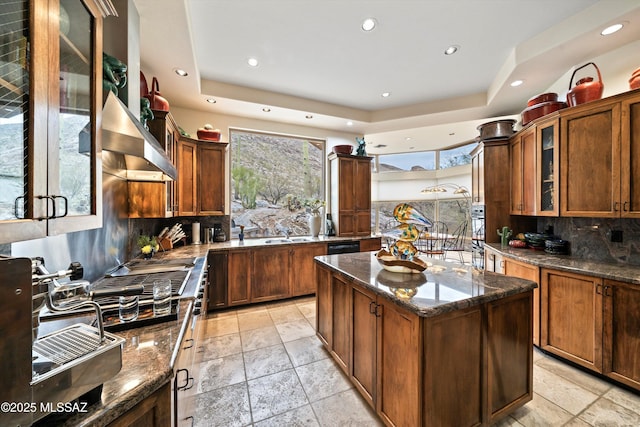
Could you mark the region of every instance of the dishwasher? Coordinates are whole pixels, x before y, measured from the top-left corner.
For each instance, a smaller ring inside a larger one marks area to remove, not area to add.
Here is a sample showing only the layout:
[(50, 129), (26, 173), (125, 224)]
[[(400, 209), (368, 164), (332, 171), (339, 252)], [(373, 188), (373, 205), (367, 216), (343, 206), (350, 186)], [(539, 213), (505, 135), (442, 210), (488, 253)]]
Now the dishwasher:
[(360, 252), (360, 241), (350, 241), (348, 242), (342, 242), (328, 243), (327, 248), (327, 253), (328, 255), (348, 253)]

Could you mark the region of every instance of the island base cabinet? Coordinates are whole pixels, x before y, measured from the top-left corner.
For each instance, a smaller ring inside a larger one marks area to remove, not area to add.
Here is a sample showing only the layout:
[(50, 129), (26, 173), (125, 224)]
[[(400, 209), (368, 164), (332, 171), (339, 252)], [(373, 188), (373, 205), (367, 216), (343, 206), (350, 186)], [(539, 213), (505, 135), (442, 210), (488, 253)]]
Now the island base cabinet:
[[(451, 426), (455, 425), (466, 426), (480, 425), (482, 421), (482, 344), (482, 310), (477, 307), (460, 312), (456, 312), (428, 320), (425, 327), (424, 406), (425, 426)], [(460, 397), (464, 395), (465, 405), (459, 405)]]
[(120, 417), (108, 425), (108, 427), (136, 427), (159, 426), (171, 426), (171, 385), (168, 383), (146, 398)]
[(532, 318), (533, 292), (529, 291), (431, 317), (423, 317), (387, 297), (318, 262), (316, 266), (317, 290), (316, 334), (359, 392), (387, 426), (401, 427), (468, 426), (491, 425), (532, 399)]

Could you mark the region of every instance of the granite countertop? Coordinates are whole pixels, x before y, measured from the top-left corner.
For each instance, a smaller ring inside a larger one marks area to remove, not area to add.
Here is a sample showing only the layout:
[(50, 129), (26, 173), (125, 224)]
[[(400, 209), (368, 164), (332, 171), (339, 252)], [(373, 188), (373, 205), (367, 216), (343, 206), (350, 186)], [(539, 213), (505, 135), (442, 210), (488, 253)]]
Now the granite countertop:
[(265, 247), (270, 247), (284, 245), (296, 245), (316, 243), (328, 243), (354, 241), (379, 238), (382, 236), (370, 236), (347, 237), (325, 236), (314, 237), (304, 236), (294, 236), (289, 238), (290, 241), (283, 241), (284, 236), (280, 236), (265, 238), (257, 238), (245, 239), (241, 241), (234, 239), (223, 242), (218, 242), (207, 244), (191, 244), (184, 246), (178, 246), (165, 252), (160, 251), (154, 257), (180, 258), (188, 256), (205, 256), (210, 251), (222, 251), (234, 249)]
[(384, 270), (375, 257), (375, 252), (362, 252), (350, 254), (330, 255), (314, 257), (317, 262), (346, 277), (422, 317), (430, 317), (499, 299), (531, 290), (537, 286), (534, 282), (479, 270), (467, 265), (431, 259), (426, 260), (430, 266), (423, 273), (397, 273)]
[(499, 244), (491, 243), (484, 244), (506, 257), (517, 260), (544, 268), (549, 268), (578, 274), (582, 274), (640, 285), (640, 266), (636, 266), (622, 263), (608, 263), (582, 259), (569, 255), (556, 255), (548, 254), (543, 251), (524, 248), (503, 247)]

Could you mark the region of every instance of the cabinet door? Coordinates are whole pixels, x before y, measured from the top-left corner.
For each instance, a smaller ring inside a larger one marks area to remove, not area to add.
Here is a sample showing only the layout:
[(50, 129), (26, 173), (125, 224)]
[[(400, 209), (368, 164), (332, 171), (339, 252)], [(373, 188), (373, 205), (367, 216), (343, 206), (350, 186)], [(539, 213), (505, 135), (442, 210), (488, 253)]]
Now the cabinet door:
[(207, 307), (207, 310), (211, 310), (224, 307), (227, 305), (228, 290), (228, 259), (229, 257), (227, 252), (209, 252), (208, 259), (209, 268), (208, 272), (209, 284)]
[(560, 129), (560, 173), (560, 216), (591, 217), (618, 217), (622, 208), (620, 201), (620, 103), (601, 105), (597, 107), (579, 106), (574, 113), (561, 116)]
[(332, 273), (331, 278), (331, 293), (332, 301), (331, 305), (332, 311), (332, 327), (331, 352), (341, 369), (348, 375), (350, 375), (350, 350), (351, 346), (350, 333), (351, 316), (350, 309), (351, 305), (350, 300), (351, 286)]
[(251, 302), (257, 302), (283, 298), (290, 296), (289, 276), (289, 267), (290, 249), (287, 245), (279, 247), (275, 247), (267, 249), (257, 249), (253, 251), (251, 297)]
[(388, 425), (403, 426), (420, 426), (420, 410), (421, 405), (420, 394), (420, 360), (421, 360), (419, 331), (420, 331), (419, 317), (379, 297), (378, 301), (377, 346), (377, 411)]
[(541, 328), (541, 345), (543, 349), (566, 358), (574, 362), (598, 372), (602, 371), (602, 287), (602, 279), (559, 271), (542, 269), (541, 278), (542, 289), (541, 302), (542, 309)]
[(536, 185), (536, 139), (535, 128), (532, 128), (515, 137), (511, 145), (511, 214), (532, 215), (535, 213)]
[(178, 145), (178, 202), (179, 210), (178, 214), (181, 216), (193, 216), (197, 214), (197, 190), (196, 183), (197, 177), (196, 173), (197, 151), (197, 145), (189, 141), (180, 141)]
[(375, 409), (376, 393), (375, 394), (376, 382), (376, 345), (377, 341), (376, 326), (377, 322), (376, 311), (377, 306), (375, 294), (372, 293), (359, 286), (351, 287), (353, 321), (351, 333), (352, 349), (352, 379), (360, 392), (364, 396), (367, 403)]
[(197, 177), (198, 211), (198, 215), (223, 215), (225, 207), (224, 199), (225, 183), (224, 169), (225, 153), (225, 145), (213, 143), (201, 143), (198, 148)]
[(364, 160), (358, 159), (356, 163), (356, 171), (354, 192), (355, 202), (356, 228), (355, 235), (371, 235), (371, 163), (369, 159)]
[(636, 286), (609, 280), (605, 280), (603, 292), (604, 300), (604, 329), (603, 352), (603, 373), (621, 382), (637, 389), (640, 388), (640, 320), (640, 289)]
[(228, 256), (228, 264), (227, 262), (228, 274), (227, 282), (228, 294), (227, 303), (231, 305), (246, 304), (250, 302), (251, 294), (251, 279), (252, 257), (252, 251), (248, 250), (240, 250), (238, 251), (229, 251)]
[(332, 297), (331, 293), (332, 287), (331, 280), (331, 274), (329, 270), (316, 264), (316, 327), (317, 335), (329, 350), (332, 345)]
[(557, 184), (558, 180), (559, 152), (559, 121), (555, 118), (553, 121), (541, 123), (536, 126), (537, 154), (538, 152), (537, 170), (536, 174), (538, 181), (536, 204), (538, 216), (557, 216), (559, 211)]
[(291, 264), (290, 272), (291, 296), (297, 296), (316, 293), (316, 276), (315, 272), (316, 264), (314, 260), (314, 256), (325, 255), (327, 251), (326, 244), (304, 244), (292, 247)]
[(509, 259), (504, 257), (504, 274), (510, 276), (522, 278), (536, 282), (539, 285), (533, 291), (533, 343), (538, 346), (540, 345), (540, 271), (539, 267)]
[(637, 95), (632, 99), (623, 101), (621, 107), (622, 122), (621, 131), (621, 190), (622, 216), (635, 218), (640, 217), (640, 100)]

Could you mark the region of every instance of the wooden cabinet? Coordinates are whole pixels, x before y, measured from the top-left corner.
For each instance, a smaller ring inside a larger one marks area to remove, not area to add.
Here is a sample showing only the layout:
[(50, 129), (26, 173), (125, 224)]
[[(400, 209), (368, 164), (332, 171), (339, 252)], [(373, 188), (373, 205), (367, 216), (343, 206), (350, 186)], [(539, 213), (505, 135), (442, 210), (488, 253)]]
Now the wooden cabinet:
[(168, 383), (143, 400), (127, 412), (107, 425), (110, 427), (153, 426), (169, 426), (172, 424), (171, 417), (171, 388), (169, 383)]
[(510, 187), (508, 166), (509, 162), (509, 139), (505, 138), (491, 141), (480, 141), (477, 147), (472, 152), (472, 201), (474, 205), (484, 205), (485, 217), (485, 240), (490, 243), (501, 242), (495, 230), (507, 225), (513, 226), (510, 214)]
[(620, 198), (620, 172), (621, 168), (620, 147), (620, 118), (621, 110), (619, 101), (591, 105), (587, 104), (578, 107), (569, 114), (561, 115), (561, 191), (560, 195), (562, 216), (583, 216), (614, 217), (619, 216), (622, 205)]
[(225, 184), (226, 180), (225, 167), (227, 143), (213, 142), (206, 142), (182, 137), (178, 143), (177, 155), (178, 183), (178, 212), (179, 216), (224, 215), (225, 211)]
[(559, 120), (555, 118), (536, 124), (536, 144), (537, 154), (536, 177), (537, 181), (535, 206), (536, 206), (536, 216), (559, 216), (558, 182), (559, 178), (558, 170), (559, 166)]
[(602, 291), (603, 283), (601, 279), (583, 275), (547, 269), (542, 269), (541, 275), (542, 293), (541, 346), (544, 350), (554, 353), (597, 372), (602, 372), (602, 354), (603, 308)]
[(636, 184), (640, 181), (640, 95), (636, 93), (635, 96), (626, 99), (621, 102), (621, 168), (620, 175), (621, 183), (620, 204), (621, 216), (628, 218), (640, 218), (640, 186)]
[(510, 186), (511, 200), (511, 206), (510, 210), (511, 214), (520, 215), (534, 215), (536, 210), (535, 200), (536, 202), (536, 164), (537, 160), (536, 145), (536, 130), (534, 126), (524, 131), (515, 135), (510, 142), (510, 164), (511, 182)]
[(485, 246), (484, 250), (485, 252), (485, 271), (497, 273), (501, 274), (505, 274), (504, 263), (504, 259), (502, 255), (498, 252), (492, 249), (491, 247)]
[[(12, 118), (0, 124), (4, 136), (0, 166), (0, 186), (3, 190), (0, 199), (0, 244), (101, 227), (102, 223), (102, 165), (98, 157), (101, 144), (99, 126), (102, 108), (102, 25), (104, 16), (94, 0), (63, 0), (51, 2), (19, 0), (3, 7), (3, 17), (0, 21), (2, 60), (0, 64), (0, 106), (3, 116)], [(59, 18), (63, 7), (68, 14), (71, 27), (61, 27)], [(109, 0), (99, 0), (109, 5)]]
[[(165, 218), (172, 217), (177, 214), (177, 201), (175, 191), (176, 181), (162, 182), (150, 182), (128, 181), (129, 205), (129, 218)], [(165, 111), (154, 110), (154, 119), (148, 121), (149, 132), (158, 140), (172, 162), (176, 163), (176, 154), (177, 144), (180, 134), (178, 126), (170, 113)]]
[(227, 282), (228, 294), (227, 302), (230, 306), (242, 304), (248, 304), (251, 300), (252, 261), (253, 255), (253, 251), (249, 250), (228, 251), (228, 262), (227, 266), (228, 276)]
[(251, 289), (251, 302), (259, 302), (277, 299), (285, 298), (290, 296), (289, 278), (290, 262), (290, 249), (287, 245), (269, 248), (257, 249), (253, 251), (252, 269), (253, 275)]
[[(196, 349), (196, 345), (199, 341), (198, 332), (198, 317), (192, 316), (186, 329), (182, 341), (176, 344), (180, 347), (178, 351), (175, 364), (171, 398), (173, 403), (172, 408), (173, 421), (171, 425), (176, 426), (180, 426), (182, 421), (187, 419), (193, 415), (194, 409), (193, 404), (189, 405), (185, 398), (193, 392), (193, 387), (196, 386), (194, 376), (194, 365)], [(145, 424), (148, 425), (160, 425), (158, 424)]]
[(362, 236), (371, 234), (371, 157), (333, 154), (329, 155), (330, 165), (331, 199), (331, 213), (337, 236)]
[(209, 266), (208, 273), (208, 283), (209, 289), (207, 293), (208, 297), (207, 306), (207, 310), (213, 310), (219, 308), (227, 307), (228, 295), (228, 263), (229, 255), (225, 250), (224, 252), (209, 252), (208, 257), (208, 262)]
[(612, 378), (635, 389), (640, 391), (640, 364), (638, 360), (640, 353), (640, 316), (640, 287), (606, 279), (601, 293), (604, 299), (604, 311), (603, 322), (604, 326), (603, 341), (603, 373)]
[(428, 318), (421, 317), (342, 274), (320, 264), (317, 268), (316, 328), (318, 336), (337, 363), (349, 377), (355, 387), (387, 426), (403, 426), (491, 425), (517, 407), (532, 399), (532, 292), (527, 292), (484, 304)]
[(505, 275), (516, 277), (533, 281), (537, 283), (538, 287), (534, 288), (533, 293), (533, 315), (532, 319), (533, 337), (533, 344), (540, 346), (540, 312), (541, 308), (540, 303), (540, 268), (536, 266), (507, 258), (502, 259), (503, 265), (503, 271)]
[(306, 244), (292, 246), (291, 250), (290, 271), (290, 291), (291, 296), (298, 296), (316, 293), (315, 270), (314, 256), (325, 255), (327, 252), (327, 245), (324, 243), (304, 243)]

